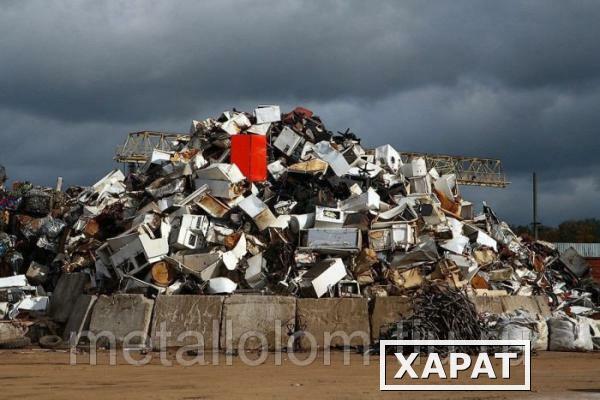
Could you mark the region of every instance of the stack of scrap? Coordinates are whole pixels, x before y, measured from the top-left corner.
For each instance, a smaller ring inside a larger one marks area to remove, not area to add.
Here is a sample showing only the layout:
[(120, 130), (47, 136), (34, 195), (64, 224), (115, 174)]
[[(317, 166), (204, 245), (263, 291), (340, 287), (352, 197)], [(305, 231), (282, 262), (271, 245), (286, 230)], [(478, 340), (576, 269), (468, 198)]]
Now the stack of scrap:
[[(26, 318), (49, 312), (49, 293), (64, 295), (66, 289), (56, 290), (64, 276), (79, 273), (89, 278), (78, 290), (90, 294), (134, 293), (147, 295), (255, 293), (305, 297), (418, 296), (423, 285), (439, 285), (477, 295), (548, 295), (553, 306), (573, 314), (591, 315), (598, 312), (597, 287), (586, 280), (590, 272), (576, 254), (560, 255), (550, 243), (520, 239), (485, 203), (481, 214), (475, 215), (471, 203), (462, 199), (455, 174), (441, 174), (420, 158), (403, 158), (391, 144), (367, 149), (353, 132), (332, 133), (311, 110), (300, 107), (282, 115), (279, 106), (260, 106), (252, 112), (226, 111), (220, 116), (192, 122), (191, 132), (170, 143), (170, 149), (151, 150), (145, 163), (127, 173), (112, 170), (90, 187), (71, 187), (63, 191), (20, 182), (0, 191), (0, 258), (0, 319)], [(3, 183), (6, 175), (2, 168), (0, 178)]]

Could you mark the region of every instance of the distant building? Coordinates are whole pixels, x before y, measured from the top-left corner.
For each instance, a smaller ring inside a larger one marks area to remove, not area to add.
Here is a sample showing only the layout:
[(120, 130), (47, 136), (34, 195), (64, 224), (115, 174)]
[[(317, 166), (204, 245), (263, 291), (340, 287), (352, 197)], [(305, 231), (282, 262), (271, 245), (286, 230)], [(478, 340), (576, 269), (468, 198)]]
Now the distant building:
[(560, 253), (565, 252), (568, 248), (573, 247), (587, 262), (591, 269), (591, 273), (594, 279), (598, 282), (600, 282), (600, 243), (554, 243)]

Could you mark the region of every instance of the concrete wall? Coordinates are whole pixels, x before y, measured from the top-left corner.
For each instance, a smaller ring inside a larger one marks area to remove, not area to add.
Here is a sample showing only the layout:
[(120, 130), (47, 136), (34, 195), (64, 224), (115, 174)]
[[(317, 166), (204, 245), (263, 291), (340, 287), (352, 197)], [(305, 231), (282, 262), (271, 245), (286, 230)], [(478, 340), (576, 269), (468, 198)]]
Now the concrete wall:
[(172, 295), (170, 296), (158, 296), (155, 302), (151, 333), (153, 349), (159, 349), (165, 347), (196, 346), (208, 349), (218, 349), (222, 307), (224, 296), (182, 295)]
[[(327, 298), (323, 299), (297, 299), (297, 306), (296, 319), (298, 329), (308, 333), (300, 337), (299, 344), (302, 349), (310, 349), (315, 343), (319, 349), (327, 346), (342, 347), (352, 346), (357, 347), (368, 347), (370, 340), (370, 332), (368, 302), (366, 298)], [(314, 337), (314, 342), (310, 339)]]
[[(129, 344), (134, 345), (142, 344), (144, 339), (141, 334), (147, 334), (149, 329), (154, 301), (141, 295), (129, 294), (120, 294), (111, 296), (100, 296), (96, 302), (92, 314), (90, 322), (90, 332), (96, 335), (103, 333), (108, 333), (114, 335), (117, 346), (121, 346), (128, 335), (131, 335), (129, 339)], [(139, 333), (140, 335), (132, 335), (133, 331)]]
[(504, 312), (501, 297), (485, 296), (475, 296), (469, 299), (475, 304), (475, 308), (478, 313), (485, 313), (500, 314)]
[(375, 298), (370, 318), (371, 326), (371, 337), (373, 341), (379, 338), (380, 330), (385, 329), (388, 324), (396, 322), (401, 319), (410, 317), (412, 314), (412, 303), (410, 299), (402, 297), (393, 296), (389, 297), (379, 297)]
[[(165, 340), (166, 347), (202, 346), (198, 336), (179, 337), (184, 331), (199, 332), (202, 336), (204, 348), (238, 349), (241, 341), (247, 350), (255, 350), (262, 347), (261, 339), (252, 332), (265, 336), (267, 349), (273, 350), (286, 347), (292, 343), (291, 334), (297, 339), (301, 348), (308, 348), (311, 343), (307, 336), (297, 332), (305, 331), (311, 334), (320, 349), (329, 344), (333, 346), (364, 346), (364, 337), (378, 340), (381, 330), (391, 323), (410, 317), (412, 313), (412, 303), (410, 299), (401, 297), (376, 297), (370, 305), (365, 298), (297, 299), (293, 297), (248, 295), (218, 296), (183, 295), (159, 296), (155, 302), (140, 295), (128, 295), (100, 296), (94, 305), (92, 297), (82, 295), (75, 303), (65, 330), (79, 332), (86, 328), (89, 320), (89, 330), (96, 335), (104, 331), (112, 332), (116, 336), (117, 344), (121, 344), (126, 336), (133, 331), (151, 333), (153, 347), (157, 349), (160, 345), (159, 333), (162, 324), (170, 335)], [(545, 296), (511, 296), (493, 297), (479, 296), (472, 299), (478, 312), (503, 313), (522, 308), (534, 314), (544, 317), (550, 316), (550, 309)], [(141, 342), (139, 338), (129, 343), (134, 344)], [(328, 341), (325, 332), (332, 334)]]
[(263, 335), (266, 340), (266, 345), (270, 351), (287, 347), (288, 336), (295, 331), (296, 301), (295, 297), (244, 295), (234, 295), (226, 298), (223, 304), (223, 313), (220, 342), (222, 349), (238, 349), (241, 341), (247, 350), (254, 350), (262, 348), (263, 344), (258, 336), (252, 333)]
[(537, 304), (540, 311), (540, 315), (545, 318), (547, 318), (551, 316), (551, 310), (550, 305), (549, 305), (547, 296), (543, 295), (539, 295), (537, 296), (533, 296)]
[(541, 311), (536, 300), (533, 296), (502, 296), (500, 298), (502, 303), (503, 311), (507, 313), (512, 312), (518, 309), (523, 309), (534, 315), (540, 315)]

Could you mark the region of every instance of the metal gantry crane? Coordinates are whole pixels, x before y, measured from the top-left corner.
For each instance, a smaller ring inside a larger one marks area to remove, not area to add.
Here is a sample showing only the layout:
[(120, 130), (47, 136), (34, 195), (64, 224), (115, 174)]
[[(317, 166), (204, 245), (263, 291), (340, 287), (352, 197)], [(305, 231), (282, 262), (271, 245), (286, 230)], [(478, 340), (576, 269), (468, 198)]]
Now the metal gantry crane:
[[(500, 160), (488, 158), (445, 155), (413, 152), (400, 152), (403, 162), (409, 161), (413, 158), (420, 157), (424, 158), (428, 168), (434, 168), (441, 174), (448, 174), (452, 173), (456, 175), (458, 184), (463, 185), (504, 188), (510, 183), (507, 179)], [(126, 164), (133, 170), (137, 165), (145, 163), (151, 155), (154, 149), (169, 151), (173, 149), (175, 143), (187, 142), (192, 137), (188, 134), (153, 131), (130, 132), (124, 144), (118, 147), (114, 158), (117, 162)]]
[(436, 169), (440, 175), (452, 173), (456, 175), (457, 183), (461, 185), (465, 185), (489, 187), (504, 188), (510, 183), (507, 179), (501, 161), (497, 159), (474, 157), (445, 155), (413, 152), (400, 152), (401, 158), (405, 162), (417, 157), (421, 157), (425, 159), (427, 167)]
[(167, 132), (151, 131), (140, 131), (134, 132), (128, 134), (124, 144), (117, 147), (115, 154), (114, 160), (128, 166), (129, 170), (134, 170), (140, 164), (147, 162), (154, 149), (168, 151), (173, 150), (175, 143), (187, 142), (191, 139), (189, 134)]

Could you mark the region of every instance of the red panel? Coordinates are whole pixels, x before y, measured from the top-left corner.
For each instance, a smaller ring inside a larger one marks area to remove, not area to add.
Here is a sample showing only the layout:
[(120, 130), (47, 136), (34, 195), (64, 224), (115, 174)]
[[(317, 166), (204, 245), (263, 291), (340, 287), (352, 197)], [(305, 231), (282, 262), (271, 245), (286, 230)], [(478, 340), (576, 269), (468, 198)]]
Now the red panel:
[(587, 258), (586, 260), (591, 269), (591, 274), (594, 280), (598, 282), (600, 282), (600, 258)]
[(266, 136), (258, 135), (251, 135), (252, 150), (250, 162), (250, 166), (252, 178), (251, 181), (263, 181), (267, 179), (267, 147)]
[(231, 162), (236, 164), (249, 181), (264, 181), (267, 177), (267, 163), (266, 136), (258, 135), (247, 135), (241, 134), (232, 136), (231, 143)]
[(245, 135), (234, 135), (231, 139), (231, 162), (237, 165), (241, 172), (249, 179), (250, 170), (249, 165), (249, 159), (248, 155), (251, 150), (251, 140), (249, 136)]

